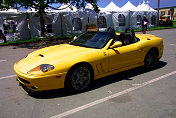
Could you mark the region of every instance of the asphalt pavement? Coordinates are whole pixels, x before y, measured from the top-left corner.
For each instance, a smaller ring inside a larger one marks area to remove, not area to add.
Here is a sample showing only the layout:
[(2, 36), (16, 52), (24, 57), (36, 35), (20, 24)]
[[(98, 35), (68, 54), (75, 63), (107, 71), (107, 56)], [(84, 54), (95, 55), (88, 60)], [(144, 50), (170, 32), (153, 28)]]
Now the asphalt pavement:
[(94, 82), (93, 86), (85, 92), (77, 94), (69, 93), (63, 89), (51, 91), (44, 92), (37, 95), (30, 95), (26, 92), (23, 89), (16, 80), (16, 76), (13, 70), (14, 63), (18, 61), (29, 53), (35, 50), (17, 46), (8, 46), (0, 47), (0, 118), (176, 118), (176, 50), (176, 29), (167, 29), (165, 30), (148, 31), (147, 33), (155, 35), (163, 38), (164, 42), (164, 54), (160, 61), (158, 65), (155, 69), (151, 71), (147, 71), (142, 67), (137, 68), (103, 78)]

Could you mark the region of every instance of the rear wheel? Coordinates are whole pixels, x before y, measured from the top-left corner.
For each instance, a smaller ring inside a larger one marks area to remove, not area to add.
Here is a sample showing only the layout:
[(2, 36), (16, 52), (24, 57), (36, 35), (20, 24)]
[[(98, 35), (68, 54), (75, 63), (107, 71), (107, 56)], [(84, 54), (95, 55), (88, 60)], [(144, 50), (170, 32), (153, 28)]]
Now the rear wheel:
[(93, 74), (91, 70), (88, 66), (83, 64), (84, 65), (79, 65), (71, 69), (66, 79), (66, 88), (70, 88), (68, 89), (74, 91), (78, 92), (87, 89), (90, 84), (92, 80)]
[(156, 50), (154, 49), (152, 49), (148, 51), (145, 57), (144, 64), (147, 69), (153, 69), (157, 64), (159, 60), (158, 58), (158, 54)]

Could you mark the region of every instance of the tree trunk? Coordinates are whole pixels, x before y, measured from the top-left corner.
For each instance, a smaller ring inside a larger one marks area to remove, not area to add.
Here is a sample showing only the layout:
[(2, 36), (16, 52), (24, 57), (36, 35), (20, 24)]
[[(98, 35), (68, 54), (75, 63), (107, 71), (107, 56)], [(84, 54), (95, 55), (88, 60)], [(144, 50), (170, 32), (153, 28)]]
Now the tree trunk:
[(44, 20), (43, 13), (40, 13), (40, 21), (41, 33), (41, 37), (45, 37), (45, 29)]

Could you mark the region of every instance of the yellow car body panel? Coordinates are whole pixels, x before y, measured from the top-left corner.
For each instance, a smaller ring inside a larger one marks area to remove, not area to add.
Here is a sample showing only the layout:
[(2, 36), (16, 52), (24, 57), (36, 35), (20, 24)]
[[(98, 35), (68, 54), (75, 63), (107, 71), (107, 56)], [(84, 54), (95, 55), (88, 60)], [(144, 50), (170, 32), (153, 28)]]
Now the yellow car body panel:
[[(14, 71), (16, 72), (18, 81), (23, 85), (25, 85), (25, 88), (26, 86), (29, 90), (38, 91), (48, 90), (62, 88), (64, 87), (64, 83), (65, 79), (67, 73), (60, 73), (49, 75), (37, 76), (25, 74), (20, 72), (17, 68), (18, 67), (14, 67)], [(26, 83), (26, 81), (30, 82), (30, 84), (28, 83)]]
[[(112, 74), (133, 68), (144, 65), (144, 59), (146, 55), (150, 48), (154, 47), (158, 49), (158, 55), (160, 59), (163, 54), (163, 42), (161, 38), (152, 35), (142, 34), (135, 34), (141, 40), (133, 44), (132, 44), (111, 49), (109, 48), (112, 41), (111, 39), (104, 48), (100, 49), (87, 48), (83, 47), (66, 44), (57, 45), (37, 50), (31, 53), (25, 58), (21, 60), (14, 65), (14, 70), (18, 77), (17, 79), (24, 85), (29, 89), (35, 91), (39, 91), (55, 89), (64, 88), (65, 83), (65, 79), (69, 70), (75, 65), (81, 63), (86, 63), (90, 65), (93, 69), (94, 75), (94, 79), (98, 79)], [(54, 69), (47, 72), (43, 72), (37, 68), (42, 64), (47, 64), (54, 65)]]

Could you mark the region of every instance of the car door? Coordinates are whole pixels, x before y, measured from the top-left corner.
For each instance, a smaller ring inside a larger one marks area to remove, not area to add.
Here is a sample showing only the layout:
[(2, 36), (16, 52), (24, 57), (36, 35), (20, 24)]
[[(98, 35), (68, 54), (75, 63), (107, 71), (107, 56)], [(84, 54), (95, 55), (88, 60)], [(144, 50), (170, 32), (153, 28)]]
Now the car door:
[(137, 47), (136, 43), (132, 44), (116, 48), (110, 49), (108, 49), (109, 63), (109, 71), (111, 71), (119, 69), (126, 67), (131, 66), (140, 62), (141, 62), (142, 58), (142, 51), (140, 51)]

